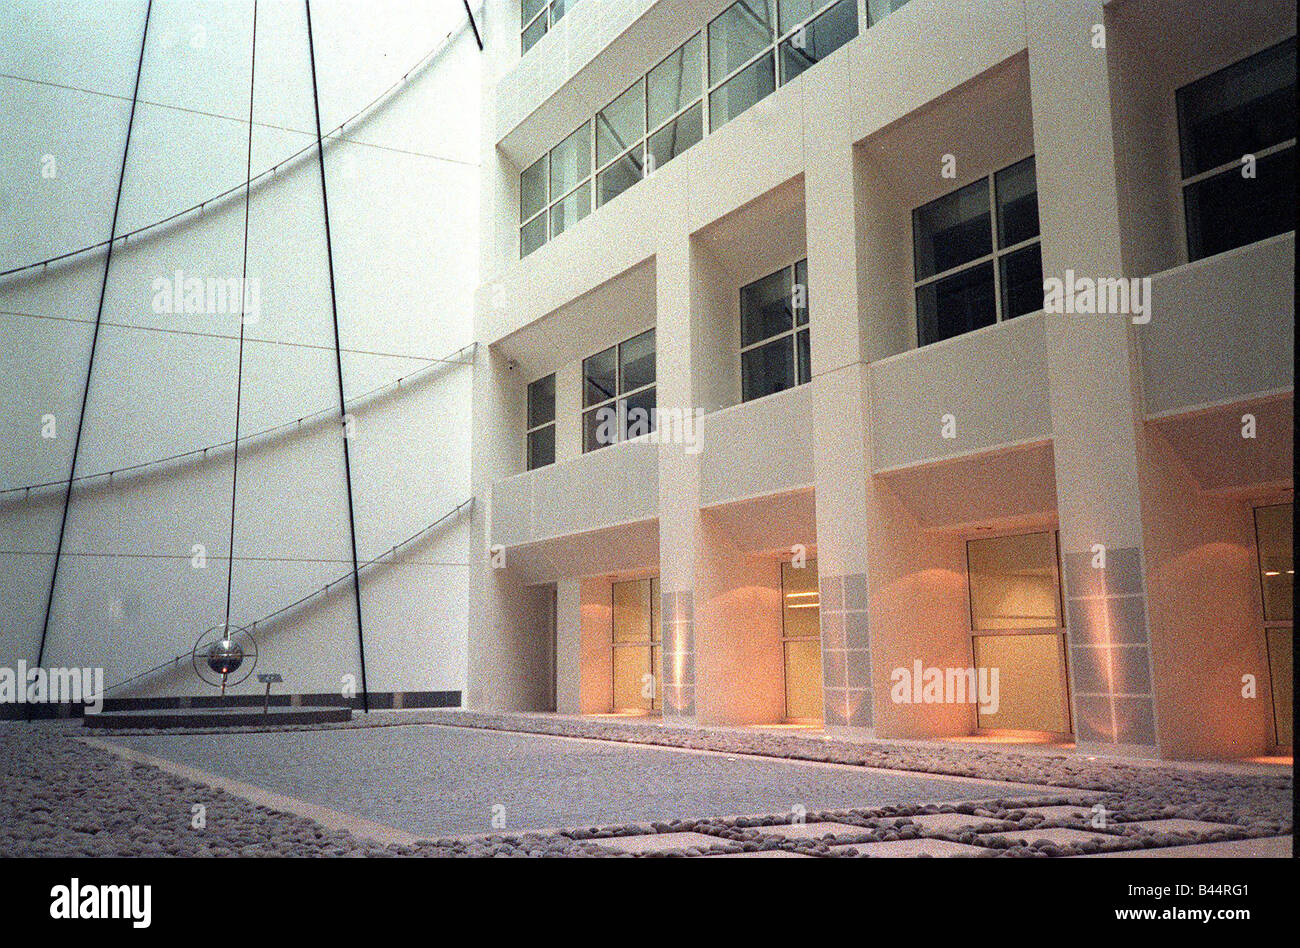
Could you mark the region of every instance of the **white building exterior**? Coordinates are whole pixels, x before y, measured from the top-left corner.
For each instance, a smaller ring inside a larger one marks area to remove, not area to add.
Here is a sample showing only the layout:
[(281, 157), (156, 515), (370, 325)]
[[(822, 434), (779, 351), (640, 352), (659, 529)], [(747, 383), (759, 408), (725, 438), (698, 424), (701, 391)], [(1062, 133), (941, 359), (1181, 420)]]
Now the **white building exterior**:
[[(1294, 221), (1272, 211), (1294, 187), (1294, 2), (1257, 3), (1250, 14), (1188, 0), (1062, 0), (766, 2), (762, 0), (528, 0), (487, 5), (482, 157), (480, 287), (477, 300), (468, 703), (471, 707), (653, 715), (703, 726), (801, 723), (861, 737), (1074, 741), (1081, 751), (1150, 756), (1257, 756), (1289, 743)], [(1148, 311), (1046, 312), (1042, 280), (1150, 278)], [(1000, 668), (1001, 709), (907, 692), (926, 670)], [(636, 407), (701, 418), (686, 440), (617, 431)], [(1213, 159), (1214, 142), (1239, 145), (1235, 108), (1279, 116), (1256, 124), (1257, 145)], [(596, 410), (615, 406), (615, 445), (595, 436)], [(1238, 171), (1248, 151), (1262, 170), (1256, 178)]]

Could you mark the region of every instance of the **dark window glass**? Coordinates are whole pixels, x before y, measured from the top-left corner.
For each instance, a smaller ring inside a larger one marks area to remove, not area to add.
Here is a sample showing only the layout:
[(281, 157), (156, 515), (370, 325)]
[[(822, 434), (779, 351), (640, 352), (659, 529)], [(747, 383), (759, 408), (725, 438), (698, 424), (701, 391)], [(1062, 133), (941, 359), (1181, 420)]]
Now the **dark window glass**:
[(547, 238), (547, 214), (541, 214), (521, 229), (520, 252), (521, 258), (526, 256), (546, 242)]
[(993, 324), (996, 318), (993, 265), (989, 262), (917, 288), (916, 303), (918, 318), (918, 344), (925, 345)]
[(597, 175), (597, 202), (602, 206), (642, 179), (641, 151), (639, 147), (632, 152), (616, 161), (608, 168)]
[(595, 405), (612, 398), (617, 394), (617, 345), (611, 347), (585, 359), (583, 363), (584, 390), (583, 399), (584, 407)]
[(655, 410), (656, 404), (656, 390), (652, 387), (641, 391), (620, 402), (623, 419), (623, 435), (625, 439), (641, 436), (655, 430), (656, 424)]
[(773, 92), (775, 88), (774, 59), (772, 53), (767, 53), (711, 93), (710, 98), (710, 130), (715, 130)]
[(1183, 198), (1187, 206), (1187, 256), (1195, 260), (1296, 229), (1296, 153), (1294, 147), (1257, 160), (1255, 178), (1242, 178), (1242, 169), (1232, 168), (1183, 188)]
[(781, 44), (781, 57), (782, 83), (791, 81), (809, 67), (833, 53), (858, 34), (856, 0), (840, 0), (836, 4)]
[(743, 348), (792, 328), (792, 304), (789, 268), (785, 268), (744, 287), (740, 290), (741, 320), (741, 344)]
[(527, 221), (544, 208), (547, 203), (547, 156), (544, 156), (520, 174), (520, 221)]
[(555, 375), (551, 374), (529, 384), (527, 392), (528, 420), (528, 427), (533, 428), (555, 420)]
[(1242, 168), (1232, 168), (1184, 188), (1189, 260), (1193, 260), (1219, 253), (1295, 229), (1295, 148), (1289, 148), (1256, 161), (1255, 178), (1243, 178)]
[(617, 442), (619, 433), (618, 410), (615, 402), (587, 411), (583, 417), (584, 441), (584, 452), (595, 450)]
[(553, 0), (551, 8), (551, 21), (553, 25), (561, 19), (574, 4), (578, 0)]
[(797, 384), (804, 384), (811, 380), (810, 346), (810, 330), (802, 330), (796, 334), (796, 340), (798, 371)]
[(548, 28), (546, 15), (542, 15), (532, 22), (521, 34), (521, 54), (526, 53), (546, 34)]
[(554, 463), (555, 457), (555, 424), (549, 424), (541, 428), (529, 432), (527, 446), (528, 455), (527, 460), (527, 468), (531, 470)]
[(1180, 135), (1183, 178), (1187, 178), (1296, 137), (1296, 40), (1292, 38), (1180, 89), (1176, 93)]
[(1012, 246), (1039, 235), (1039, 222), (1036, 183), (1035, 161), (1032, 156), (996, 173), (995, 179), (995, 193), (997, 204), (998, 226), (998, 244), (1000, 248)]
[(1000, 277), (1002, 296), (1002, 320), (1041, 310), (1044, 304), (1044, 296), (1040, 245), (1036, 243), (1002, 257), (999, 262), (1001, 268)]
[(915, 278), (919, 280), (951, 269), (969, 261), (992, 253), (992, 242), (989, 212), (988, 179), (982, 179), (918, 208), (913, 213)]
[(702, 139), (702, 104), (697, 104), (650, 136), (648, 143), (651, 171), (661, 167)]
[(521, 18), (523, 23), (527, 24), (540, 11), (546, 6), (547, 0), (522, 0), (521, 9)]
[(795, 384), (795, 365), (792, 335), (786, 335), (764, 345), (742, 352), (742, 399), (747, 401), (787, 389)]
[(655, 382), (655, 331), (651, 329), (619, 345), (620, 377), (620, 393), (625, 393)]
[(783, 35), (801, 21), (805, 20), (826, 6), (830, 0), (778, 0), (779, 18), (779, 30)]
[(597, 114), (595, 122), (596, 128), (596, 160), (598, 168), (604, 165), (639, 141), (645, 135), (645, 87), (643, 81), (638, 80), (635, 84)]

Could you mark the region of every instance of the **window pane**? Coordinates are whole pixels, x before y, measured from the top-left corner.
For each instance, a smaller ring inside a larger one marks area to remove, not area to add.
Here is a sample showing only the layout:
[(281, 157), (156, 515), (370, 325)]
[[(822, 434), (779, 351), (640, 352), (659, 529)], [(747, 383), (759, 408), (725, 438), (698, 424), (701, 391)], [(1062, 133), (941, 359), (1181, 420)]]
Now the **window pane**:
[(1296, 82), (1296, 46), (1293, 38), (1180, 89), (1176, 93), (1184, 178), (1212, 169), (1296, 136), (1295, 90)]
[(569, 227), (586, 216), (590, 211), (590, 183), (584, 183), (581, 187), (552, 207), (551, 214), (551, 229), (552, 237), (558, 236)]
[(655, 331), (651, 329), (619, 345), (620, 375), (620, 393), (632, 391), (655, 381)]
[(915, 279), (920, 280), (990, 253), (992, 249), (989, 216), (988, 180), (983, 179), (916, 209), (913, 213)]
[(1063, 637), (1055, 634), (1042, 635), (985, 635), (973, 637), (973, 650), (977, 669), (999, 669), (996, 712), (991, 704), (986, 710), (977, 703), (977, 725), (982, 728), (992, 728), (1066, 733), (1070, 730)]
[(992, 263), (986, 263), (918, 288), (916, 294), (918, 325), (918, 345), (925, 345), (993, 324), (996, 320)]
[(803, 568), (797, 568), (790, 562), (783, 562), (781, 567), (783, 616), (783, 633), (785, 637), (820, 637), (818, 575), (815, 560), (809, 560)]
[(641, 180), (643, 176), (641, 160), (641, 150), (639, 147), (618, 160), (608, 168), (597, 175), (597, 205), (602, 206)]
[(810, 334), (807, 329), (796, 333), (797, 364), (798, 371), (797, 384), (807, 383), (811, 378), (810, 341)]
[(584, 441), (584, 453), (617, 443), (619, 434), (618, 411), (615, 402), (586, 412), (583, 417)]
[(651, 622), (650, 579), (612, 582), (612, 637), (614, 642), (649, 642), (651, 637)]
[(1295, 148), (1290, 148), (1257, 161), (1255, 179), (1244, 178), (1239, 168), (1233, 168), (1184, 188), (1189, 260), (1195, 260), (1242, 246), (1295, 229)]
[(662, 166), (702, 139), (702, 104), (696, 105), (650, 136), (648, 143), (650, 162), (649, 167), (651, 172)]
[(807, 19), (828, 4), (831, 0), (779, 0), (779, 30), (781, 34), (786, 33), (798, 23)]
[(651, 71), (648, 76), (648, 112), (650, 128), (656, 127), (690, 103), (701, 98), (702, 65), (700, 59), (702, 48), (701, 34), (696, 34)]
[(624, 439), (636, 438), (656, 430), (656, 390), (652, 386), (621, 401), (624, 424), (622, 435)]
[(597, 166), (602, 166), (626, 150), (643, 137), (645, 132), (645, 109), (644, 82), (639, 81), (597, 114), (596, 127)]
[(867, 0), (868, 14), (868, 25), (873, 25), (879, 22), (891, 13), (901, 9), (909, 0)]
[(739, 0), (708, 25), (709, 49), (709, 85), (715, 84), (767, 47), (771, 46), (774, 40), (773, 29), (772, 0)]
[(550, 12), (552, 26), (558, 22), (574, 4), (578, 0), (553, 0)]
[(1039, 221), (1036, 188), (1035, 162), (1032, 156), (997, 173), (995, 177), (995, 195), (997, 203), (999, 247), (1008, 247), (1039, 235)]
[(649, 692), (650, 680), (645, 677), (651, 674), (651, 646), (615, 646), (613, 650), (613, 711), (650, 710), (653, 702), (642, 695)]
[(1003, 320), (1044, 309), (1044, 296), (1040, 245), (1036, 243), (1000, 259), (1000, 277), (1002, 297), (1002, 316)]
[(526, 24), (540, 11), (546, 6), (547, 0), (522, 0), (521, 9), (521, 19), (522, 23)]
[[(781, 66), (783, 83), (791, 81), (809, 67), (825, 58), (858, 35), (856, 0), (840, 0), (834, 6), (781, 44)], [(804, 4), (810, 0), (801, 0)]]
[(789, 268), (784, 268), (740, 289), (741, 325), (741, 347), (748, 346), (792, 328), (792, 296), (790, 280), (791, 272)]
[(1056, 563), (1056, 541), (1052, 532), (992, 538), (967, 541), (972, 631), (1058, 628), (1062, 626)]
[(547, 238), (547, 214), (543, 213), (521, 228), (521, 241), (520, 252), (521, 258), (526, 256), (546, 242)]
[(784, 642), (785, 661), (786, 717), (791, 720), (819, 720), (823, 717), (822, 688), (822, 658), (820, 641), (802, 640)]
[(792, 290), (792, 300), (796, 325), (805, 325), (808, 320), (808, 290), (807, 259), (796, 262), (794, 270), (794, 284)]
[(742, 400), (746, 401), (788, 389), (794, 385), (795, 373), (793, 346), (793, 337), (788, 335), (762, 346), (742, 352)]
[(774, 66), (773, 56), (769, 53), (729, 80), (710, 95), (710, 131), (715, 130), (739, 115), (772, 92), (775, 87)]
[(1293, 534), (1293, 509), (1291, 504), (1256, 508), (1255, 514), (1265, 621), (1293, 621), (1293, 591), (1294, 569), (1292, 540)]
[(590, 123), (585, 123), (550, 152), (551, 169), (551, 194), (553, 200), (573, 189), (576, 185), (590, 174)]
[(520, 221), (526, 221), (543, 209), (547, 203), (547, 156), (544, 156), (520, 174)]
[(521, 33), (521, 55), (528, 52), (547, 32), (547, 17), (544, 15), (539, 17)]
[(583, 360), (584, 392), (583, 403), (586, 408), (610, 399), (616, 395), (617, 361), (617, 347), (613, 346)]
[[(655, 576), (650, 580), (651, 624), (651, 635), (652, 641), (657, 642), (661, 641), (662, 635), (662, 609), (661, 586), (659, 577)], [(658, 669), (659, 665), (656, 660), (654, 667)]]
[(555, 420), (555, 375), (551, 374), (529, 384), (527, 391), (527, 403), (528, 427), (533, 428)]
[(555, 457), (555, 425), (551, 424), (530, 432), (527, 441), (527, 468), (531, 470), (554, 463)]

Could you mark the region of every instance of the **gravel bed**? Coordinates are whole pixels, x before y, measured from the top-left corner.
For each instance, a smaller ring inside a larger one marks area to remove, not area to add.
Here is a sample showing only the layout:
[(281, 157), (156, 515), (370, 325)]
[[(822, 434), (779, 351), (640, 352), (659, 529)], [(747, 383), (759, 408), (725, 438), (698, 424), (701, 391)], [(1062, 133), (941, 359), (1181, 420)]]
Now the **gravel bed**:
[[(630, 722), (441, 710), (416, 712), (378, 712), (345, 724), (291, 730), (394, 726), (431, 723), (777, 757), (1060, 787), (1060, 797), (1010, 795), (996, 800), (809, 812), (805, 821), (860, 825), (862, 833), (838, 836), (835, 845), (931, 837), (984, 847), (986, 857), (1047, 857), (1285, 835), (1292, 833), (1292, 775), (1276, 773), (1247, 774), (1098, 760), (1064, 754), (1021, 754), (968, 747), (831, 740), (782, 733), (722, 730)], [(0, 856), (107, 855), (146, 856), (407, 856), (478, 857), (604, 856), (632, 858), (784, 850), (807, 855), (855, 857), (854, 851), (833, 850), (828, 839), (791, 839), (764, 833), (762, 828), (790, 822), (790, 815), (645, 823), (424, 841), (411, 846), (378, 844), (169, 775), (153, 766), (131, 763), (71, 739), (83, 730), (67, 722), (0, 723)], [(981, 837), (972, 830), (933, 832), (906, 818), (928, 813), (964, 813), (1005, 823), (1005, 829), (1080, 828), (1104, 837), (1065, 845)], [(603, 838), (670, 832), (695, 832), (718, 839), (713, 846), (633, 855), (600, 846)], [(1057, 804), (1105, 807), (1106, 824), (1095, 828), (1088, 819), (1044, 819), (1024, 808)], [(1180, 818), (1226, 824), (1226, 828), (1186, 834), (1140, 830), (1125, 824), (1138, 820)], [(191, 808), (198, 802), (206, 806), (206, 827), (191, 828)]]

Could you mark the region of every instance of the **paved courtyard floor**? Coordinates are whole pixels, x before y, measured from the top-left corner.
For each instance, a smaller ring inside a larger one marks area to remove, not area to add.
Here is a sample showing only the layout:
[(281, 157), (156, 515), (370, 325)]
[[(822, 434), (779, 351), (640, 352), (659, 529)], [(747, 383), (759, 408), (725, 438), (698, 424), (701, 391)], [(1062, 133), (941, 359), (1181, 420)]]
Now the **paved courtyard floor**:
[(1250, 764), (1207, 765), (1110, 760), (1059, 752), (1029, 754), (940, 744), (847, 740), (746, 729), (704, 729), (648, 723), (444, 710), (374, 714), (345, 725), (270, 730), (88, 733), (73, 721), (0, 724), (0, 856), (469, 856), (938, 857), (1030, 857), (1151, 854), (1288, 856), (1292, 850), (1291, 767)]

